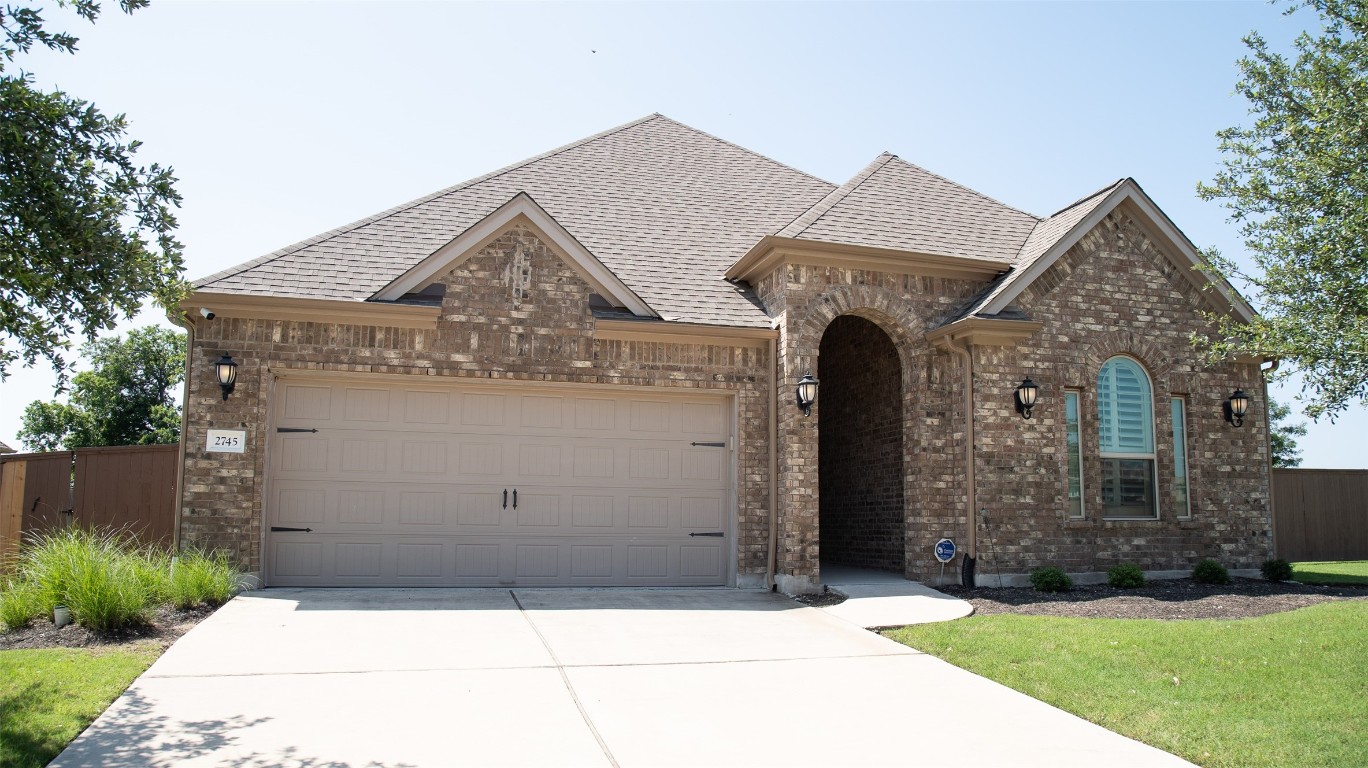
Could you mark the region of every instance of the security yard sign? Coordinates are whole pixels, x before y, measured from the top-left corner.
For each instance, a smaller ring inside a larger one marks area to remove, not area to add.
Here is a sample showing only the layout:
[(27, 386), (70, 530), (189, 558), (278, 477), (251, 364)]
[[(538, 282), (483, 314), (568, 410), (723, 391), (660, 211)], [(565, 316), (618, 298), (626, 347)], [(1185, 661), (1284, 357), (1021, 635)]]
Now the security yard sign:
[(957, 551), (955, 543), (951, 539), (943, 538), (936, 543), (934, 552), (937, 560), (943, 564), (948, 562), (953, 559)]

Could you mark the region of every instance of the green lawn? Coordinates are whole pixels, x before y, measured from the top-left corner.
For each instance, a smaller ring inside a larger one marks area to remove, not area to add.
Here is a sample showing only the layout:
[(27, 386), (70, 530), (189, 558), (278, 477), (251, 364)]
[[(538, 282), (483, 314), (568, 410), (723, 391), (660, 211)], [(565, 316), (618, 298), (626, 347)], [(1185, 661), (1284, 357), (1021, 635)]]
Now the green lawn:
[(82, 731), (162, 653), (160, 646), (150, 645), (133, 649), (92, 650), (86, 649), (0, 650), (0, 768), (42, 768)]
[(1293, 580), (1308, 584), (1359, 584), (1368, 585), (1368, 561), (1334, 561), (1330, 562), (1303, 562), (1293, 563)]
[(1291, 612), (1250, 619), (1177, 621), (1082, 619), (1008, 615), (986, 616), (887, 631), (889, 637), (992, 679), (1120, 733), (1207, 766), (1368, 766), (1368, 601), (1323, 603)]

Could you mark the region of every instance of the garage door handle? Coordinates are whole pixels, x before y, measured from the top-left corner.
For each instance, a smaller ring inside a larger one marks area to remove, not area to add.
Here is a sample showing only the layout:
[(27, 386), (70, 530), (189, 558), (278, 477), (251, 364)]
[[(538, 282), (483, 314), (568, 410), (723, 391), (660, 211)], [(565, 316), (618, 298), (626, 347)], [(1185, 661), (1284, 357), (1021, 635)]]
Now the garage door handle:
[(694, 447), (726, 447), (726, 442), (691, 442), (690, 445)]
[(312, 528), (285, 527), (277, 526), (272, 526), (270, 529), (271, 532), (312, 532)]
[(319, 431), (315, 428), (306, 428), (284, 427), (277, 427), (277, 433), (316, 433)]
[(518, 507), (518, 493), (517, 489), (514, 489), (513, 494), (513, 508), (516, 510)]
[(503, 495), (502, 508), (506, 509), (508, 505), (508, 489), (503, 489)]
[(691, 537), (724, 537), (724, 532), (692, 532), (688, 534)]

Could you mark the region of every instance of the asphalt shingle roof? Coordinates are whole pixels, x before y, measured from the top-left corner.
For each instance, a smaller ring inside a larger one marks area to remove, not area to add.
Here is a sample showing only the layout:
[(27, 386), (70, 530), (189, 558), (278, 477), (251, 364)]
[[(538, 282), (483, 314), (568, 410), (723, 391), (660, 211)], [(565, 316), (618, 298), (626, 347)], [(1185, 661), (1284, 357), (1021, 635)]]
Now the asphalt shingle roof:
[(659, 115), (653, 115), (280, 250), (259, 259), (198, 281), (194, 287), (211, 291), (294, 297), (364, 300), (520, 192), (526, 192), (649, 305), (667, 319), (723, 325), (764, 326), (769, 320), (744, 291), (722, 279), (723, 272), (759, 239), (795, 217), (834, 188), (828, 183)]
[(776, 234), (799, 239), (875, 247), (918, 253), (1000, 260), (1010, 265), (1040, 219), (1010, 207), (885, 152), (844, 185)]
[(1044, 220), (1024, 213), (886, 153), (839, 187), (657, 114), (632, 122), (322, 234), (195, 282), (197, 290), (255, 295), (364, 301), (518, 194), (525, 192), (664, 319), (707, 324), (761, 327), (769, 320), (748, 290), (723, 280), (725, 271), (765, 235), (940, 255), (1002, 260), (1006, 273), (969, 311), (975, 313), (1089, 213), (1111, 186)]
[(1031, 232), (1014, 260), (1013, 269), (989, 286), (981, 297), (975, 300), (959, 317), (969, 317), (981, 312), (987, 305), (1022, 279), (1024, 273), (1101, 204), (1126, 179), (1121, 179), (1073, 203), (1039, 222)]

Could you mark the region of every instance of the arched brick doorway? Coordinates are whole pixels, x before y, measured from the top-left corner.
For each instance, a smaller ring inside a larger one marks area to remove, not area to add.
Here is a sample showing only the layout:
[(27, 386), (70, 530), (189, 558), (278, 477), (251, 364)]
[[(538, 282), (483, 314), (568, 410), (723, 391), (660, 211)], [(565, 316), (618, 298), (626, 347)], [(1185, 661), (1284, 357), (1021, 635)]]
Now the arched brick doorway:
[(819, 462), (819, 541), (821, 562), (825, 565), (840, 565), (904, 573), (905, 528), (902, 378), (900, 358), (891, 338), (874, 323), (852, 314), (834, 317), (822, 336), (818, 358), (820, 387)]

